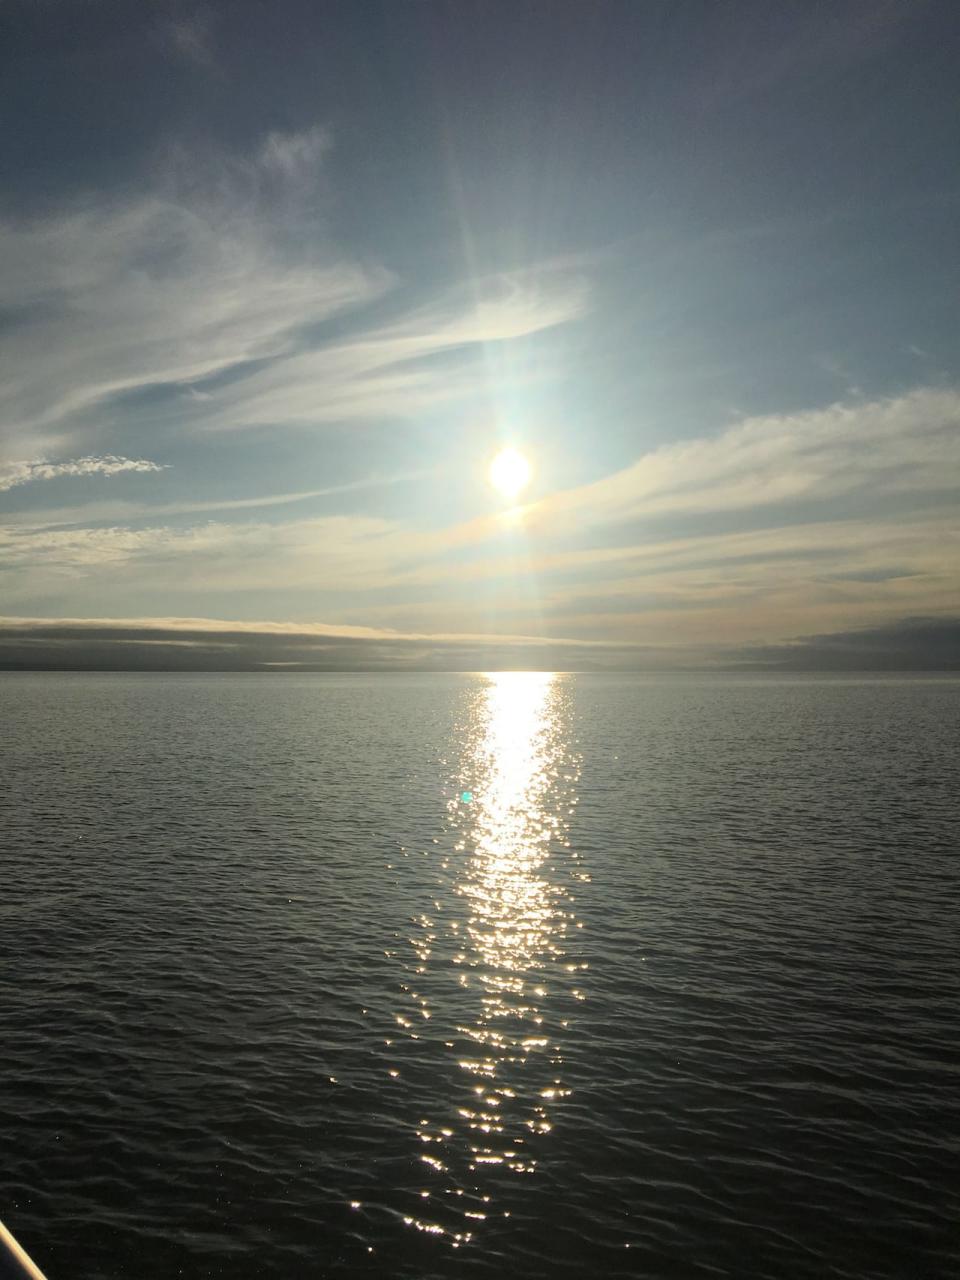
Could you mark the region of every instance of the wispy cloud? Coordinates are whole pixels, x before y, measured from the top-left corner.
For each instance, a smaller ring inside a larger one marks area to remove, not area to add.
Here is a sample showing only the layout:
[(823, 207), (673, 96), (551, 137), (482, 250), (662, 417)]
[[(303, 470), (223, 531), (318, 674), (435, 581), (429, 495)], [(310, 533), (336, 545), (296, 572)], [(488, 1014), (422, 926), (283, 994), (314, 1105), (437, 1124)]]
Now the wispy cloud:
[[(320, 202), (330, 135), (320, 128), (293, 134), (271, 133), (249, 154), (235, 158), (171, 148), (153, 183), (139, 195), (98, 195), (53, 215), (0, 223), (0, 304), (9, 320), (0, 367), (0, 433), (6, 459), (61, 455), (106, 421), (119, 398), (180, 390), (166, 413), (181, 425), (226, 430), (268, 424), (273, 427), (358, 419), (402, 417), (479, 389), (483, 371), (428, 362), (430, 357), (532, 334), (581, 314), (584, 287), (566, 271), (529, 272), (475, 283), (470, 290), (421, 303), (388, 323), (362, 311), (390, 291), (395, 279), (387, 269), (349, 256), (325, 232)], [(315, 338), (319, 325), (336, 317), (342, 322), (337, 337)]]
[(822, 410), (747, 419), (714, 436), (667, 445), (641, 457), (628, 468), (591, 484), (549, 497), (529, 514), (532, 522), (568, 522), (572, 516), (603, 523), (703, 512), (744, 511), (804, 502), (825, 503), (865, 492), (873, 502), (895, 493), (935, 493), (956, 488), (960, 474), (960, 392), (922, 389), (896, 398), (862, 403), (839, 403)]
[(289, 181), (311, 180), (317, 175), (321, 164), (332, 147), (332, 139), (329, 131), (319, 126), (296, 133), (269, 132), (263, 140), (256, 155), (256, 161), (267, 173), (274, 173)]
[(293, 505), (321, 499), (389, 487), (417, 480), (425, 474), (422, 470), (386, 476), (374, 476), (338, 485), (232, 499), (214, 499), (152, 503), (116, 501), (89, 503), (69, 507), (33, 508), (3, 516), (5, 524), (33, 530), (47, 529), (68, 525), (90, 525), (104, 523), (150, 522), (166, 516), (181, 516), (212, 512), (241, 511)]
[(44, 223), (0, 227), (0, 303), (22, 319), (5, 341), (0, 418), (7, 426), (11, 452), (26, 438), (69, 438), (90, 422), (89, 414), (120, 394), (167, 385), (185, 385), (250, 361), (274, 358), (293, 344), (296, 328), (380, 295), (390, 282), (386, 274), (318, 253), (299, 263), (280, 258), (256, 222), (225, 210), (221, 214), (153, 196), (126, 203), (114, 202), (79, 210)]
[(199, 9), (191, 13), (180, 16), (167, 23), (164, 29), (171, 48), (180, 57), (202, 68), (208, 68), (214, 64), (211, 39), (212, 27), (210, 13)]
[[(404, 538), (402, 526), (377, 517), (330, 516), (276, 524), (207, 522), (183, 529), (162, 526), (53, 529), (0, 528), (0, 554), (9, 573), (21, 568), (27, 575), (23, 586), (29, 591), (39, 588), (47, 575), (74, 577), (79, 571), (92, 579), (104, 569), (115, 575), (117, 566), (128, 566), (134, 576), (147, 575), (154, 590), (177, 583), (188, 590), (244, 590), (313, 583), (320, 590), (360, 591), (384, 584), (396, 559), (409, 545), (410, 537)], [(8, 594), (15, 585), (8, 580)]]
[(105, 455), (100, 457), (88, 456), (56, 463), (40, 460), (0, 464), (0, 492), (37, 481), (65, 477), (90, 476), (94, 475), (111, 476), (126, 472), (155, 472), (164, 470), (165, 466), (146, 459), (133, 459), (115, 455)]
[[(58, 522), (10, 525), (0, 533), (6, 601), (69, 600), (79, 585), (104, 608), (121, 609), (130, 591), (181, 605), (215, 596), (222, 601), (301, 599), (329, 616), (424, 634), (504, 632), (689, 648), (708, 635), (718, 644), (774, 643), (794, 635), (885, 624), (905, 616), (939, 616), (960, 612), (960, 537), (955, 522), (960, 396), (953, 392), (920, 390), (893, 400), (831, 406), (811, 413), (746, 420), (719, 434), (657, 449), (618, 473), (531, 504), (514, 523), (490, 515), (439, 529), (418, 518), (341, 515), (288, 520), (213, 520), (176, 528), (156, 522), (135, 529), (119, 514), (113, 527), (67, 528)], [(268, 497), (227, 501), (222, 510), (274, 500)], [(191, 504), (169, 504), (171, 514), (188, 514)]]
[(585, 290), (579, 281), (566, 275), (529, 272), (501, 276), (474, 283), (471, 295), (455, 294), (414, 311), (397, 321), (334, 344), (281, 357), (221, 390), (196, 418), (198, 424), (218, 430), (235, 430), (277, 423), (300, 426), (362, 418), (394, 418), (408, 416), (437, 404), (488, 392), (483, 368), (470, 361), (440, 366), (429, 363), (430, 357), (456, 352), (479, 352), (487, 345), (525, 337), (574, 319), (585, 309)]

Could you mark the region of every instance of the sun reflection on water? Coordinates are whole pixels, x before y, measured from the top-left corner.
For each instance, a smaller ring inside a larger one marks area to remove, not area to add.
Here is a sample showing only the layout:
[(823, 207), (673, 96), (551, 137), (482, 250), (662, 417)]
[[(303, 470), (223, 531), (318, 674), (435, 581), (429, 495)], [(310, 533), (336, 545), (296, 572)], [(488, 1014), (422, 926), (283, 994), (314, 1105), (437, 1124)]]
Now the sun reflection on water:
[[(569, 934), (579, 926), (572, 911), (571, 881), (586, 879), (567, 843), (567, 824), (576, 801), (577, 759), (572, 746), (564, 678), (547, 673), (499, 673), (486, 676), (471, 706), (466, 746), (450, 787), (449, 809), (452, 847), (448, 846), (434, 909), (421, 915), (412, 942), (417, 958), (408, 992), (422, 1018), (435, 1018), (444, 1051), (458, 1067), (451, 1096), (440, 1099), (435, 1117), (422, 1117), (417, 1129), (428, 1186), (419, 1194), (432, 1205), (447, 1209), (427, 1217), (412, 1212), (403, 1220), (420, 1231), (448, 1236), (454, 1245), (466, 1244), (489, 1216), (511, 1216), (501, 1203), (504, 1179), (535, 1173), (554, 1122), (554, 1107), (571, 1092), (564, 1082), (564, 1044), (575, 1000), (582, 998), (576, 974), (586, 966), (570, 956)], [(415, 1018), (400, 1014), (396, 1019), (402, 1034), (420, 1034)]]

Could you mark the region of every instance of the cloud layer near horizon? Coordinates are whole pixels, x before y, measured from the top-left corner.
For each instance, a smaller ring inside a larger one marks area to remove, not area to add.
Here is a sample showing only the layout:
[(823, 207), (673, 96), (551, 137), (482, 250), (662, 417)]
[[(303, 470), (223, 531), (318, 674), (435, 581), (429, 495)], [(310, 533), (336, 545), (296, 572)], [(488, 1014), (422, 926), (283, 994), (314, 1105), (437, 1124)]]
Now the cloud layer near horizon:
[(94, 598), (100, 612), (114, 611), (146, 581), (159, 597), (201, 602), (213, 596), (232, 612), (251, 592), (268, 601), (308, 593), (318, 614), (421, 633), (517, 633), (629, 644), (698, 646), (707, 635), (724, 644), (776, 643), (798, 634), (892, 623), (902, 616), (960, 614), (956, 566), (960, 553), (950, 482), (958, 467), (960, 396), (953, 392), (920, 390), (894, 400), (834, 406), (822, 411), (741, 422), (718, 436), (661, 447), (621, 472), (583, 486), (547, 495), (511, 517), (490, 515), (439, 528), (422, 519), (349, 514), (278, 520), (247, 518), (170, 526), (152, 523), (148, 505), (128, 512), (125, 524), (78, 524), (78, 510), (26, 513), (0, 533), (0, 551), (7, 569), (7, 600)]
[(0, 617), (0, 670), (36, 669), (178, 671), (469, 671), (511, 669), (753, 672), (960, 671), (960, 619), (909, 618), (888, 626), (796, 638), (781, 644), (738, 649), (717, 644), (688, 647), (596, 643), (525, 636), (408, 634), (373, 628), (195, 619), (33, 619)]

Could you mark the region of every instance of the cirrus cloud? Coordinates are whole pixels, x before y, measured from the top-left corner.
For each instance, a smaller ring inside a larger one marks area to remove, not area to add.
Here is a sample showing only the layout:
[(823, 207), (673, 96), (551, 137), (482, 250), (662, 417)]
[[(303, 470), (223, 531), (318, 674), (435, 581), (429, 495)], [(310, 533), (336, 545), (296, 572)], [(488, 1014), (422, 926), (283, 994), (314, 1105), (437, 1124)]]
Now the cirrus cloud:
[(372, 310), (398, 283), (391, 270), (342, 249), (329, 234), (323, 214), (326, 157), (333, 145), (328, 131), (317, 126), (297, 133), (271, 132), (243, 156), (207, 155), (172, 145), (141, 190), (99, 193), (48, 214), (0, 222), (0, 307), (6, 327), (0, 372), (0, 456), (8, 459), (65, 454), (103, 427), (124, 426), (123, 405), (139, 396), (153, 406), (145, 416), (151, 427), (230, 430), (411, 417), (429, 406), (469, 397), (483, 389), (481, 362), (461, 358), (490, 344), (527, 336), (578, 317), (587, 305), (584, 282), (564, 267), (523, 270), (445, 287), (395, 309), (390, 320)]

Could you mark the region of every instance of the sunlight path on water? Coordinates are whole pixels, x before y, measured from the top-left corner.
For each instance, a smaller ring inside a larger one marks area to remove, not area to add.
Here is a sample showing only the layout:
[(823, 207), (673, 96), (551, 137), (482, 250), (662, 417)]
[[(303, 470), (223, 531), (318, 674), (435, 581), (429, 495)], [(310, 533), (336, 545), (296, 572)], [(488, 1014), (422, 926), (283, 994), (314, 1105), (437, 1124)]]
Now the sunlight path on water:
[[(501, 1203), (506, 1180), (536, 1173), (552, 1123), (551, 1109), (570, 1092), (563, 1081), (563, 1046), (576, 1000), (584, 998), (576, 983), (581, 962), (568, 963), (568, 933), (577, 928), (569, 886), (571, 875), (580, 876), (576, 855), (569, 850), (565, 831), (574, 806), (579, 764), (572, 748), (564, 679), (549, 673), (500, 673), (488, 676), (470, 704), (464, 749), (451, 785), (450, 814), (453, 842), (444, 863), (444, 901), (411, 940), (417, 952), (421, 1016), (453, 1020), (442, 1047), (456, 1059), (453, 1096), (439, 1099), (439, 1118), (421, 1117), (418, 1132), (432, 1184), (421, 1193), (426, 1202), (456, 1205), (457, 1214), (407, 1215), (407, 1226), (450, 1238), (455, 1246), (471, 1241), (488, 1216), (510, 1217)], [(424, 993), (447, 979), (449, 996), (432, 1001)]]

